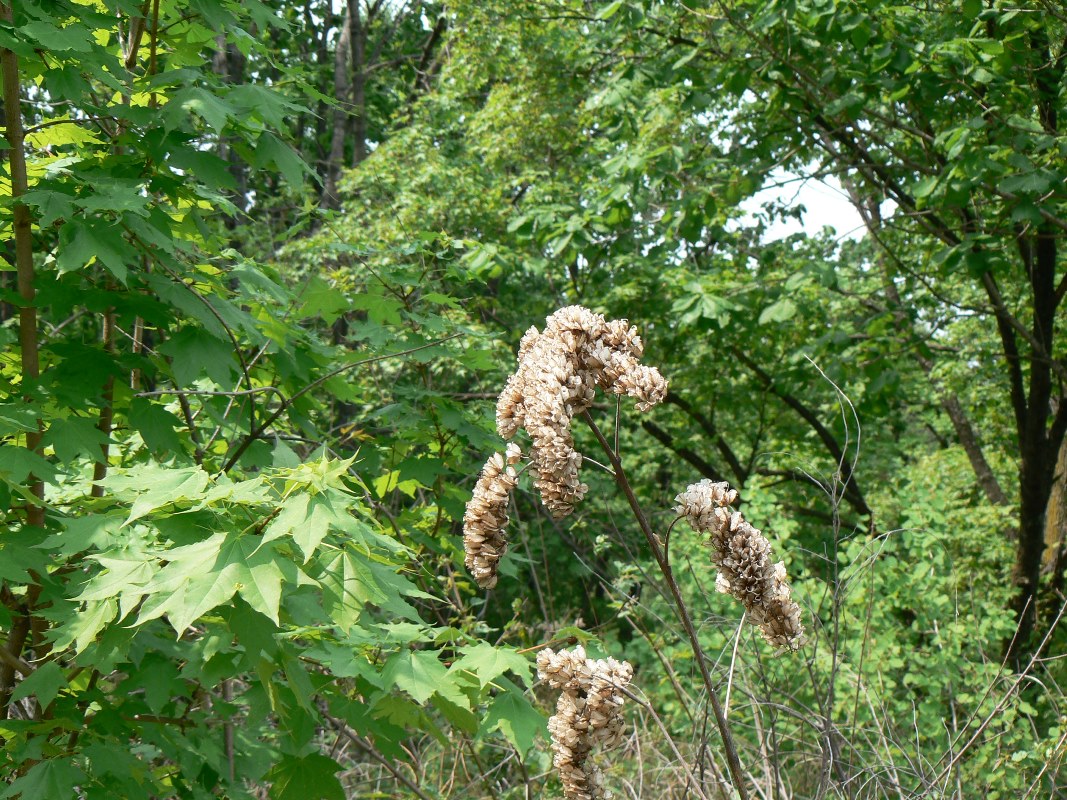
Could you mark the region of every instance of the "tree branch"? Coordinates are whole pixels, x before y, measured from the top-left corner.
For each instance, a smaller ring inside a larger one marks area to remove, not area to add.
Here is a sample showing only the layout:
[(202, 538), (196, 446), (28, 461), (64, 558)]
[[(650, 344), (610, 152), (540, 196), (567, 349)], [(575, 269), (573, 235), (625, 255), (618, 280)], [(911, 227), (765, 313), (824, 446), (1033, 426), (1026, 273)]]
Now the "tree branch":
[(222, 472), (228, 472), (237, 462), (251, 444), (261, 436), (271, 424), (275, 421), (299, 398), (337, 375), (351, 369), (380, 361), (403, 356), (432, 347), (437, 346), (464, 335), (460, 332), (414, 347), (398, 352), (372, 357), (340, 366), (308, 384), (281, 403), (278, 409), (247, 434), (224, 465)]
[(984, 455), (974, 430), (956, 395), (951, 393), (944, 393), (940, 403), (948, 415), (959, 440), (975, 473), (979, 486), (989, 501), (996, 505), (1010, 505), (1010, 500), (1004, 492)]
[(726, 480), (712, 465), (691, 449), (676, 444), (672, 436), (653, 422), (642, 419), (641, 426), (645, 430), (665, 447), (673, 452), (695, 468), (704, 477), (716, 482), (722, 482)]
[(734, 347), (733, 354), (753, 372), (765, 387), (769, 391), (781, 400), (809, 424), (832, 457), (839, 465), (845, 498), (856, 512), (864, 516), (871, 516), (872, 512), (865, 500), (862, 492), (854, 478), (852, 467), (833, 434), (826, 428), (813, 411), (792, 395), (776, 387), (774, 379), (742, 351)]
[(747, 472), (732, 450), (717, 430), (712, 419), (695, 409), (689, 402), (674, 391), (669, 391), (665, 401), (680, 409), (695, 422), (710, 440), (714, 443), (735, 476), (735, 483), (743, 484), (747, 478)]

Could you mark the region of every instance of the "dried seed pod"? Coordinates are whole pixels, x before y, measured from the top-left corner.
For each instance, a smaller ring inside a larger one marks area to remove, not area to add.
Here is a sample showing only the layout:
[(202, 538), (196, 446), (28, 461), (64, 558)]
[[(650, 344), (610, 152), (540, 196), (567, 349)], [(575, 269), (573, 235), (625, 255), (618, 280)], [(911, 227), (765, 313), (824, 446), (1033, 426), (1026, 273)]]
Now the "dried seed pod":
[(494, 586), (497, 580), (497, 567), (507, 548), (506, 527), (508, 523), (507, 507), (517, 480), (514, 464), (521, 458), (521, 452), (516, 444), (508, 444), (506, 454), (496, 453), (486, 462), (464, 514), (464, 536), (465, 564), (479, 585), (486, 588)]
[(547, 723), (552, 739), (553, 763), (559, 773), (565, 796), (571, 800), (588, 800), (612, 797), (603, 784), (603, 773), (588, 759), (594, 746), (615, 747), (624, 741), (625, 721), (620, 711), (625, 698), (621, 690), (629, 684), (633, 673), (631, 664), (610, 658), (594, 660), (588, 659), (581, 645), (569, 651), (544, 650), (537, 656), (538, 676), (551, 686), (562, 690), (555, 713)]
[(656, 369), (637, 363), (644, 347), (638, 334), (625, 320), (607, 322), (604, 317), (580, 306), (568, 306), (550, 316), (542, 333), (531, 327), (520, 341), (517, 371), (510, 376), (498, 400), (496, 410), (497, 430), (504, 439), (511, 439), (521, 427), (531, 436), (531, 459), (538, 475), (535, 483), (547, 508), (557, 519), (568, 515), (589, 489), (578, 477), (583, 457), (575, 450), (570, 427), (574, 416), (591, 407), (596, 388), (636, 398), (639, 410), (647, 410), (664, 399), (668, 383)]
[(737, 492), (727, 484), (704, 480), (690, 486), (676, 498), (676, 512), (687, 519), (697, 532), (708, 533), (713, 562), (719, 570), (716, 580), (716, 590), (732, 595), (743, 603), (748, 613), (748, 620), (758, 626), (766, 640), (776, 647), (799, 648), (803, 634), (799, 606), (791, 598), (791, 590), (787, 582), (784, 563), (772, 563), (770, 543), (761, 532), (745, 520), (742, 514), (728, 507), (737, 500)]

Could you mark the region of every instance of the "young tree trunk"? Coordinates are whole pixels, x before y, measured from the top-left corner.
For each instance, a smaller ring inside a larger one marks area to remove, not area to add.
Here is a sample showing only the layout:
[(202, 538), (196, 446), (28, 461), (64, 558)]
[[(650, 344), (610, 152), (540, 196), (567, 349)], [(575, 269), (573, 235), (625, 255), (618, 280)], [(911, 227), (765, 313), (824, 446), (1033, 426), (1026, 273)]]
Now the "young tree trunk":
[[(21, 368), (23, 385), (35, 384), (40, 374), (38, 349), (31, 214), (29, 208), (20, 198), (28, 192), (28, 180), (25, 156), (25, 136), (21, 113), (21, 92), (18, 59), (14, 52), (5, 48), (0, 51), (0, 65), (3, 75), (3, 91), (5, 119), (5, 134), (8, 144), (8, 156), (11, 187), (15, 261), (19, 299), (19, 338), (22, 364)], [(30, 504), (27, 508), (27, 521), (32, 525), (42, 525), (44, 520), (43, 507)], [(26, 447), (31, 450), (39, 451), (41, 431), (27, 432)], [(31, 492), (43, 499), (43, 485), (38, 479), (31, 479)], [(3, 3), (0, 7), (0, 17), (10, 22), (12, 18), (11, 6)]]
[[(22, 120), (20, 79), (18, 57), (9, 49), (3, 47), (0, 51), (3, 103), (13, 221), (14, 250), (19, 300), (19, 340), (22, 384), (28, 388), (36, 384), (40, 375), (35, 296), (31, 214), (29, 208), (21, 199), (28, 191), (28, 178), (25, 157), (25, 133)], [(3, 595), (12, 617), (11, 628), (3, 645), (7, 656), (0, 665), (0, 719), (8, 715), (8, 703), (14, 683), (16, 667), (34, 624), (36, 607), (42, 588), (41, 578), (32, 572), (34, 582), (20, 599), (4, 588)], [(41, 527), (45, 521), (43, 502), (44, 492), (43, 482), (31, 474), (28, 478), (30, 492), (39, 502), (26, 501), (26, 524)], [(42, 425), (38, 419), (37, 428), (26, 433), (26, 448), (41, 454)], [(9, 25), (13, 24), (12, 5), (0, 3), (0, 18)]]
[(333, 110), (331, 145), (326, 165), (324, 186), (320, 201), (323, 207), (329, 209), (338, 209), (340, 204), (337, 187), (344, 161), (347, 108), (350, 100), (349, 63), (351, 59), (353, 26), (351, 21), (352, 7), (355, 6), (358, 15), (358, 5), (354, 2), (349, 2), (343, 21), (335, 53), (334, 80), (334, 96), (338, 104)]
[(352, 63), (351, 106), (348, 118), (349, 135), (353, 143), (351, 166), (355, 167), (367, 157), (366, 99), (367, 65), (366, 49), (367, 41), (367, 30), (363, 23), (358, 0), (348, 0), (352, 50)]

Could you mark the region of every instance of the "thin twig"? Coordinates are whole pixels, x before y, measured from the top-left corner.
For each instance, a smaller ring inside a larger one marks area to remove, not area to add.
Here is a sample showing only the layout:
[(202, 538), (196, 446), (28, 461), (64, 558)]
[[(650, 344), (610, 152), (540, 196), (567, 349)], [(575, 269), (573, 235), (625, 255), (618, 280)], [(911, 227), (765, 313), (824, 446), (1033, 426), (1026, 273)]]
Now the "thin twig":
[(421, 800), (433, 800), (425, 793), (410, 779), (399, 770), (391, 760), (379, 751), (368, 741), (359, 736), (345, 723), (327, 713), (323, 713), (323, 717), (342, 735), (358, 748), (369, 755), (385, 767), (394, 777), (398, 781), (405, 786)]
[(437, 346), (464, 335), (461, 331), (442, 338), (397, 352), (372, 357), (338, 367), (305, 386), (281, 404), (279, 408), (248, 433), (224, 465), (222, 472), (227, 472), (233, 467), (251, 444), (298, 399), (308, 392), (334, 377), (348, 370), (380, 361), (403, 356), (432, 347)]

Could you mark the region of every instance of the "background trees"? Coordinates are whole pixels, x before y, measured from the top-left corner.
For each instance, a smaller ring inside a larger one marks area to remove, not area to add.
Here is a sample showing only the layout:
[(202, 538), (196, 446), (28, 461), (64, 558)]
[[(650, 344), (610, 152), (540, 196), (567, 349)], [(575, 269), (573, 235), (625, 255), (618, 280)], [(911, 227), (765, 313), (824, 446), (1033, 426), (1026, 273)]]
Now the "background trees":
[[(768, 796), (958, 796), (981, 784), (1006, 797), (1056, 795), (1062, 747), (1062, 443), (1067, 423), (1060, 307), (1067, 289), (1062, 254), (1064, 12), (1058, 5), (708, 2), (694, 5), (648, 2), (74, 2), (9, 4), (2, 29), (5, 125), (2, 410), (0, 728), (8, 796), (362, 796), (520, 796), (548, 774), (541, 696), (528, 690), (529, 649), (573, 636), (638, 664), (636, 680), (657, 716), (637, 715), (641, 757), (620, 759), (608, 782), (631, 797), (685, 790), (666, 731), (712, 785), (722, 760), (704, 745), (703, 702), (656, 580), (607, 478), (587, 467), (593, 502), (557, 524), (520, 492), (500, 587), (480, 594), (463, 572), (457, 527), (482, 457), (497, 447), (490, 412), (523, 330), (563, 304), (580, 303), (639, 324), (651, 362), (673, 381), (668, 402), (649, 415), (623, 414), (618, 432), (627, 469), (658, 530), (669, 526), (674, 495), (702, 476), (738, 485), (747, 518), (772, 533), (796, 580), (812, 639), (799, 657), (771, 660), (709, 594), (714, 578), (697, 543), (678, 536), (671, 551), (718, 678), (733, 687), (731, 717), (750, 779)], [(739, 210), (762, 186), (834, 176), (867, 226), (855, 240), (824, 233), (768, 241), (767, 222), (794, 213), (787, 190), (755, 217)], [(616, 410), (594, 409), (610, 429)]]

